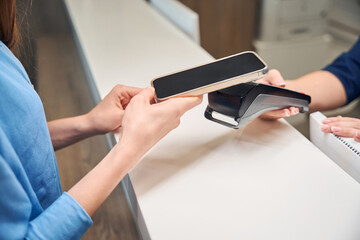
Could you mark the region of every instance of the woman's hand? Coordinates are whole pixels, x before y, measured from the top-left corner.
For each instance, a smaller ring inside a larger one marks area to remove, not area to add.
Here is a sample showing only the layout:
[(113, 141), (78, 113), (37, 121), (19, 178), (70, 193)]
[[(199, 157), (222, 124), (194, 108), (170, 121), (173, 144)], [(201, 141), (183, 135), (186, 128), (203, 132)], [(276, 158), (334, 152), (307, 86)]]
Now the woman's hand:
[(57, 150), (72, 144), (88, 137), (113, 131), (117, 131), (121, 126), (122, 119), (124, 114), (124, 110), (133, 96), (140, 92), (140, 88), (117, 85), (111, 91), (99, 104), (88, 113), (86, 114), (74, 117), (60, 119), (48, 122), (48, 126), (53, 146), (55, 150)]
[(132, 87), (121, 85), (116, 85), (104, 99), (94, 108), (87, 114), (85, 115), (88, 122), (92, 131), (96, 134), (103, 134), (112, 131), (117, 131), (121, 127), (122, 119), (124, 114), (124, 110), (127, 106), (132, 98), (142, 90), (141, 88)]
[(120, 138), (119, 143), (124, 148), (131, 148), (136, 156), (135, 158), (139, 158), (143, 155), (164, 136), (179, 125), (181, 116), (187, 111), (201, 103), (203, 97), (176, 97), (156, 104), (152, 104), (152, 100), (154, 99), (154, 88), (147, 88), (132, 98), (126, 109), (123, 117), (122, 126), (120, 130)]
[[(265, 113), (260, 116), (260, 118), (267, 120), (274, 120), (285, 117), (289, 117), (295, 115), (299, 113), (299, 109), (295, 107), (291, 107), (289, 108), (281, 109), (277, 110), (273, 110)], [(268, 75), (261, 79), (257, 81), (259, 83), (271, 85), (279, 87), (285, 87), (286, 83), (279, 71), (275, 69), (273, 69), (269, 71)]]
[(320, 127), (323, 132), (329, 133), (333, 133), (338, 136), (343, 137), (348, 137), (356, 139), (354, 140), (360, 142), (360, 119), (355, 118), (345, 117), (337, 116), (339, 117), (333, 117), (324, 119), (322, 123), (324, 124), (320, 126)]
[[(120, 98), (121, 105), (118, 109), (104, 106), (107, 111), (120, 111), (126, 107), (125, 112), (115, 119), (121, 119), (122, 123), (120, 129), (120, 140), (101, 162), (75, 185), (68, 192), (85, 210), (91, 216), (101, 204), (110, 194), (127, 173), (148, 150), (170, 131), (178, 126), (180, 122), (180, 117), (188, 110), (201, 103), (202, 97), (195, 97), (175, 98), (167, 100), (157, 104), (153, 104), (154, 92), (154, 88), (148, 88), (139, 92), (137, 89), (133, 89), (124, 98)], [(117, 104), (116, 96), (123, 96), (124, 90), (119, 93), (109, 93), (110, 97), (105, 101), (113, 101)], [(133, 96), (136, 91), (140, 93)]]

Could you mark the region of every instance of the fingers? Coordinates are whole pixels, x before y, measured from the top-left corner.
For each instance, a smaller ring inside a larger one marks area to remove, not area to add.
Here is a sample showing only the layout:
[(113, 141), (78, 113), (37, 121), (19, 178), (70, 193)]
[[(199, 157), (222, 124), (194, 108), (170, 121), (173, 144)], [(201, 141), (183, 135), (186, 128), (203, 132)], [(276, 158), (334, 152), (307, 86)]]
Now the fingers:
[(343, 137), (354, 137), (356, 133), (357, 130), (353, 128), (347, 127), (341, 127), (325, 125), (323, 125), (320, 127), (323, 132), (329, 133), (333, 133), (338, 136)]
[(130, 98), (136, 95), (143, 90), (142, 88), (127, 86), (119, 84), (118, 84), (112, 89), (117, 93), (115, 94), (120, 95), (127, 94)]
[(336, 117), (332, 117), (324, 119), (323, 122), (325, 124), (331, 124), (341, 122), (358, 123), (360, 124), (360, 119), (347, 117), (338, 116)]
[(323, 125), (320, 126), (320, 129), (324, 132), (328, 133), (332, 133), (338, 136), (343, 137), (353, 137), (356, 141), (360, 141), (360, 119), (354, 118), (345, 117), (337, 116), (339, 117), (334, 117), (328, 118), (323, 120)]
[(289, 109), (291, 117), (292, 116), (293, 116), (299, 113), (300, 112), (299, 108), (295, 107), (290, 107)]
[(356, 130), (355, 133), (354, 140), (358, 142), (360, 142), (360, 131), (358, 130)]
[(360, 119), (354, 118), (345, 117), (337, 116), (339, 117), (334, 117), (325, 119), (322, 121), (323, 125), (322, 124), (321, 129), (325, 132), (334, 132), (330, 129), (334, 128), (336, 129), (339, 128), (348, 128), (359, 129), (360, 131)]
[(356, 122), (348, 122), (344, 121), (346, 122), (334, 122), (326, 124), (321, 125), (323, 126), (336, 127), (346, 128), (349, 128), (360, 129), (360, 123)]
[(136, 95), (142, 91), (144, 89), (135, 87), (128, 87), (127, 85), (126, 90), (127, 94), (131, 97), (135, 96)]
[(274, 120), (285, 117), (289, 117), (290, 116), (290, 112), (289, 109), (282, 109), (280, 110), (276, 110), (270, 111), (261, 115), (260, 118), (264, 119), (265, 120)]
[(270, 111), (260, 116), (260, 118), (264, 119), (265, 120), (275, 120), (281, 118), (293, 116), (299, 113), (299, 109), (295, 107), (291, 107), (289, 108), (283, 109)]
[(129, 103), (131, 99), (143, 90), (143, 89), (135, 87), (126, 86), (124, 85), (119, 84), (115, 86), (107, 96), (112, 99), (116, 99), (114, 100), (119, 102), (117, 104), (121, 109), (125, 109)]

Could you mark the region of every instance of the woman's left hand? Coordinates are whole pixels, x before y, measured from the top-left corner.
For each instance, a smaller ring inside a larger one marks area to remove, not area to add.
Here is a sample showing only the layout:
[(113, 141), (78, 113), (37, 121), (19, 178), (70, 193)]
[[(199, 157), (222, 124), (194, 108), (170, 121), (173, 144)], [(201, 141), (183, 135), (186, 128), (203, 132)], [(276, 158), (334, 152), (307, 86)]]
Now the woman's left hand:
[(132, 87), (121, 85), (116, 85), (100, 103), (87, 114), (86, 113), (86, 118), (90, 125), (90, 127), (94, 133), (99, 134), (103, 134), (114, 130), (116, 133), (121, 126), (124, 111), (133, 96), (137, 95), (142, 89), (140, 88)]
[(320, 127), (322, 131), (328, 133), (332, 133), (338, 136), (343, 137), (350, 137), (356, 139), (354, 140), (360, 142), (360, 119), (355, 118), (345, 117), (337, 116), (339, 117), (332, 117), (324, 119), (322, 123), (324, 124), (320, 126)]

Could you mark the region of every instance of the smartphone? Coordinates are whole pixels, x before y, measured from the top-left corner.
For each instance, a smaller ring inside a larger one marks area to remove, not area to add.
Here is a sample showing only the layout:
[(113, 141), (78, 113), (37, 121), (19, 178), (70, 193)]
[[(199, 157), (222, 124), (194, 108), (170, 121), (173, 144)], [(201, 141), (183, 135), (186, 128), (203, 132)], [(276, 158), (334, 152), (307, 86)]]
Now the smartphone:
[(151, 85), (155, 88), (156, 99), (161, 101), (172, 97), (183, 96), (197, 96), (212, 92), (243, 83), (256, 80), (266, 75), (268, 71), (268, 68), (266, 64), (255, 52), (247, 51), (217, 60), (210, 63), (177, 72), (156, 78), (151, 81)]

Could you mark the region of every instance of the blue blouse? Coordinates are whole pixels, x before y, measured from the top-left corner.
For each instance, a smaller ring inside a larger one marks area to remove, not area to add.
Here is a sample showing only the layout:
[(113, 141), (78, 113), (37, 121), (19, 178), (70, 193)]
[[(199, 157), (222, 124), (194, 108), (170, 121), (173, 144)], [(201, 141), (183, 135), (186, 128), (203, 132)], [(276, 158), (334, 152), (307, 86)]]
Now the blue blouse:
[(80, 205), (68, 193), (62, 193), (56, 160), (41, 100), (34, 90), (22, 65), (5, 45), (0, 41), (0, 238), (9, 240), (16, 239), (79, 239), (92, 224), (92, 220)]
[(348, 104), (356, 98), (360, 96), (360, 38), (355, 44), (348, 52), (344, 53), (334, 60), (334, 62), (327, 66), (324, 70), (328, 71), (334, 74), (342, 83), (345, 89), (347, 97)]

